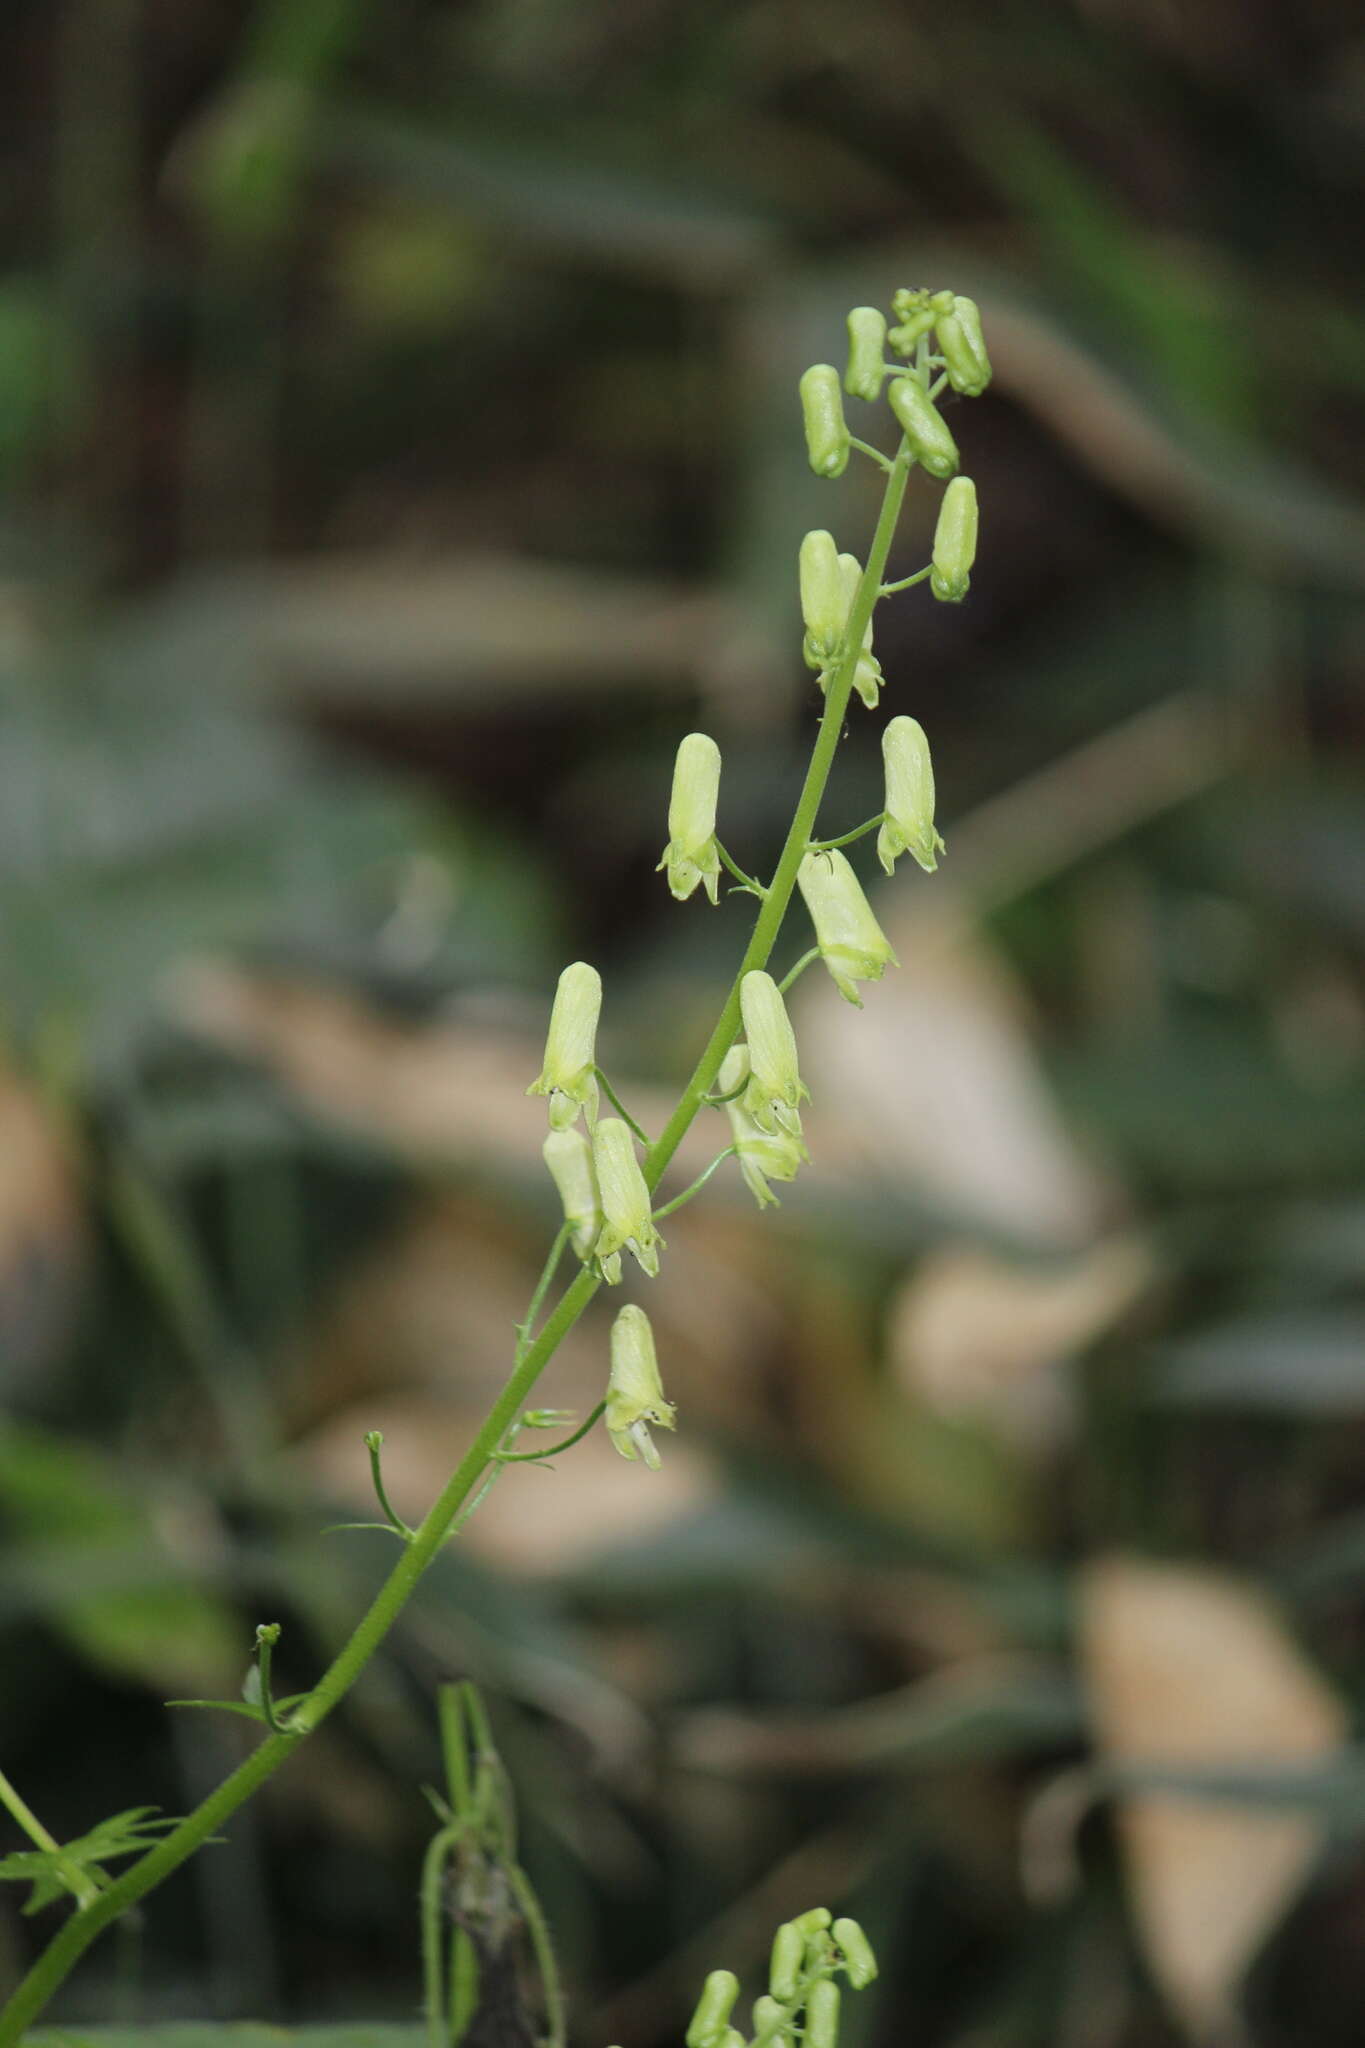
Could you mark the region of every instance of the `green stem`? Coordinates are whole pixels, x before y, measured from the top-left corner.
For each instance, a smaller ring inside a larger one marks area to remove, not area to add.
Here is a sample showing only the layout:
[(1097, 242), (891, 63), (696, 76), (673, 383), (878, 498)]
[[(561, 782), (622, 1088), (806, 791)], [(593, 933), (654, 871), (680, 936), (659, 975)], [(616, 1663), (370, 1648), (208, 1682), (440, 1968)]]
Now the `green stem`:
[(849, 446), (872, 458), (889, 476), (893, 467), (892, 460), (874, 446), (850, 435)]
[(809, 966), (822, 956), (820, 947), (816, 946), (810, 949), (799, 959), (778, 984), (779, 993), (785, 995), (804, 971)]
[(542, 1988), (548, 2030), (543, 2048), (563, 2048), (566, 2040), (566, 2014), (557, 1964), (544, 1915), (537, 1897), (525, 1873), (519, 1865), (514, 1865), (508, 1873), (510, 1884), (528, 1929)]
[(605, 1410), (605, 1401), (597, 1405), (586, 1419), (571, 1435), (554, 1445), (538, 1451), (521, 1453), (498, 1452), (499, 1463), (530, 1462), (551, 1459), (574, 1445), (587, 1435), (600, 1419)]
[(642, 1144), (648, 1146), (650, 1141), (643, 1129), (629, 1114), (612, 1087), (603, 1069), (599, 1066), (594, 1066), (594, 1072), (602, 1089), (617, 1112)]
[(879, 829), (885, 818), (884, 811), (866, 821), (857, 828), (839, 837), (828, 840), (812, 842), (810, 851), (828, 852), (855, 842), (875, 830)]
[[(603, 1284), (584, 1266), (560, 1297), (538, 1337), (527, 1345), (471, 1445), (403, 1551), (358, 1624), (308, 1697), (293, 1711), (288, 1727), (269, 1736), (192, 1812), (108, 1887), (68, 1919), (0, 2010), (0, 2048), (15, 2048), (98, 1933), (180, 1866), (215, 1833), (338, 1705), (373, 1657), (446, 1540), (461, 1509), (487, 1470), (547, 1362)], [(879, 593), (912, 462), (903, 437), (890, 472), (869, 555), (850, 610), (843, 652), (830, 678), (814, 749), (786, 841), (723, 1011), (673, 1114), (646, 1156), (643, 1171), (652, 1192), (703, 1104), (740, 1026), (740, 988), (744, 974), (766, 966), (776, 942), (816, 820), (839, 741), (859, 651)]]
[(522, 1356), (530, 1341), (532, 1327), (540, 1311), (571, 1233), (571, 1227), (566, 1221), (560, 1228), (551, 1246), (518, 1333), (517, 1356)]
[(895, 582), (883, 585), (880, 593), (882, 597), (893, 595), (916, 586), (926, 580), (932, 573), (932, 564), (912, 575)]
[(652, 1211), (652, 1219), (657, 1221), (673, 1213), (696, 1195), (723, 1162), (736, 1153), (738, 1147), (731, 1145), (719, 1154), (687, 1189), (663, 1206)]
[(61, 1846), (28, 1806), (6, 1775), (0, 1770), (0, 1802), (36, 1847), (52, 1857), (57, 1872), (82, 1908), (99, 1896), (99, 1887), (78, 1864), (66, 1855)]
[(364, 1440), (370, 1457), (372, 1481), (378, 1501), (390, 1527), (405, 1540), (410, 1540), (413, 1532), (403, 1519), (397, 1515), (388, 1498), (382, 1476), (381, 1457), (383, 1438), (378, 1430), (367, 1432)]
[(735, 862), (721, 842), (717, 838), (716, 849), (722, 863), (743, 888), (749, 890), (761, 901), (766, 893), (763, 886), (753, 877), (749, 875)]

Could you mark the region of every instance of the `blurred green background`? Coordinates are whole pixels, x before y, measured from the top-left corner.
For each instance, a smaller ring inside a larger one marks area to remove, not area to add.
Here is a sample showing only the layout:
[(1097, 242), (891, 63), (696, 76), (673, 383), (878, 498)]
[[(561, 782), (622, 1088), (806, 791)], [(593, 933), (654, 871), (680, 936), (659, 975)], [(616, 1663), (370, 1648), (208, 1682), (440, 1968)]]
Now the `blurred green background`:
[[(818, 709), (799, 649), (794, 553), (809, 525), (865, 547), (877, 483), (808, 474), (793, 394), (808, 361), (841, 358), (846, 308), (922, 282), (979, 298), (998, 376), (950, 417), (982, 499), (982, 556), (960, 610), (911, 592), (878, 622), (889, 709), (921, 717), (935, 749), (947, 864), (877, 884), (873, 902), (904, 963), (853, 1013), (810, 973), (796, 1000), (815, 1165), (766, 1218), (729, 1175), (677, 1219), (650, 1306), (680, 1431), (652, 1476), (591, 1439), (557, 1469), (508, 1474), (415, 1601), (382, 1663), (288, 1771), (66, 1988), (70, 2019), (410, 2017), (419, 1997), (415, 1906), (440, 1678), (470, 1674), (486, 1689), (585, 2044), (675, 2042), (705, 1968), (756, 1973), (775, 1920), (818, 1900), (859, 1914), (885, 1959), (876, 1990), (848, 2003), (849, 2048), (1134, 2048), (1357, 2044), (1365, 2001), (1365, 1199), (1364, 318), (1352, 300), (1365, 146), (1365, 40), (1357, 9), (1328, 0), (1019, 0), (956, 6), (681, 0), (8, 0), (0, 52), (0, 1758), (59, 1836), (142, 1800), (181, 1813), (235, 1762), (248, 1730), (162, 1701), (239, 1688), (257, 1620), (282, 1620), (281, 1684), (305, 1687), (389, 1562), (382, 1538), (321, 1530), (366, 1508), (365, 1429), (383, 1427), (397, 1506), (422, 1512), (498, 1382), (553, 1220), (532, 1079), (554, 976), (574, 956), (604, 971), (606, 1064), (648, 1126), (689, 1069), (744, 942), (744, 898), (674, 906), (656, 875), (674, 745), (700, 725), (725, 751), (721, 833), (750, 870), (774, 858)], [(880, 722), (854, 707), (825, 818), (838, 831), (878, 806)], [(545, 1401), (585, 1409), (601, 1392), (610, 1308), (598, 1303), (541, 1385)], [(0, 1985), (51, 1926), (0, 1897)], [(923, 560), (938, 493), (921, 480), (897, 545), (903, 574)]]

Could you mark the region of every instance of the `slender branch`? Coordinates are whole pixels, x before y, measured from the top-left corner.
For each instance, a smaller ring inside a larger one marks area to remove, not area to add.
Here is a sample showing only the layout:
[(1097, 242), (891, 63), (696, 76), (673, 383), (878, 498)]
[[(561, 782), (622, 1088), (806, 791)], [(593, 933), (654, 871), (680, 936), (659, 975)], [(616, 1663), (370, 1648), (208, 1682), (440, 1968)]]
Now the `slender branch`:
[(525, 1315), (518, 1329), (517, 1357), (522, 1356), (530, 1341), (532, 1327), (542, 1307), (571, 1234), (571, 1225), (566, 1221), (560, 1228), (551, 1245)]
[(826, 852), (837, 849), (855, 842), (871, 832), (880, 828), (885, 816), (885, 812), (879, 813), (851, 831), (834, 839), (811, 842), (810, 851)]
[(932, 573), (932, 564), (912, 575), (895, 582), (885, 584), (881, 587), (880, 596), (892, 595), (916, 586), (926, 580)]
[(370, 1457), (372, 1481), (377, 1498), (390, 1528), (406, 1541), (410, 1540), (413, 1533), (410, 1527), (396, 1512), (389, 1501), (382, 1476), (381, 1455), (383, 1440), (382, 1433), (377, 1430), (372, 1430), (366, 1433), (364, 1440)]
[(766, 894), (764, 886), (744, 871), (734, 860), (721, 842), (716, 839), (716, 849), (720, 859), (727, 869), (743, 887), (755, 895), (761, 901)]
[(599, 1066), (594, 1066), (594, 1071), (603, 1091), (620, 1116), (643, 1145), (648, 1146), (650, 1141), (643, 1129), (629, 1114), (612, 1087), (603, 1069)]
[(0, 1802), (34, 1845), (52, 1858), (55, 1870), (81, 1907), (86, 1906), (99, 1895), (99, 1887), (77, 1862), (66, 1854), (62, 1847), (23, 1799), (4, 1772), (0, 1770)]
[(889, 475), (893, 467), (892, 460), (874, 446), (850, 435), (848, 444), (872, 459)]
[(804, 971), (821, 956), (821, 947), (817, 946), (810, 949), (799, 959), (778, 984), (779, 993), (785, 995)]
[(604, 1413), (605, 1401), (597, 1405), (583, 1423), (569, 1436), (554, 1445), (538, 1451), (518, 1453), (500, 1451), (497, 1455), (499, 1463), (529, 1462), (550, 1459), (577, 1443), (589, 1433)]
[(535, 1892), (520, 1865), (513, 1865), (507, 1875), (529, 1933), (543, 1992), (547, 2027), (544, 2048), (563, 2048), (566, 2041), (566, 2022), (565, 2005), (555, 1956), (544, 1915)]
[(735, 1154), (738, 1148), (732, 1144), (719, 1154), (687, 1189), (663, 1206), (652, 1211), (652, 1219), (657, 1221), (673, 1213), (695, 1196), (724, 1161)]
[(705, 1106), (720, 1107), (738, 1098), (748, 1086), (749, 1077), (747, 1072), (735, 1087), (723, 1093), (708, 1093), (703, 1099)]

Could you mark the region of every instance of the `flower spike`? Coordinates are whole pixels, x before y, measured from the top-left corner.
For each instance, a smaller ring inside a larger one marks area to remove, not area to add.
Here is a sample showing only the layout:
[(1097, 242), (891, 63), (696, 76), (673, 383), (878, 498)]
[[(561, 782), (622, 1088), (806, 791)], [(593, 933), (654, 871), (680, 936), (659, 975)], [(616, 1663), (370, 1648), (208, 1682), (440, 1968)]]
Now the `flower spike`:
[(651, 1326), (644, 1309), (629, 1303), (619, 1311), (611, 1331), (610, 1350), (611, 1362), (604, 1417), (612, 1442), (624, 1458), (643, 1461), (650, 1470), (660, 1470), (661, 1460), (649, 1434), (649, 1424), (672, 1430), (675, 1426), (675, 1407), (664, 1398)]
[(659, 1272), (658, 1247), (664, 1243), (652, 1220), (650, 1194), (635, 1153), (633, 1136), (625, 1122), (617, 1118), (604, 1118), (595, 1125), (592, 1136), (594, 1165), (604, 1220), (593, 1251), (602, 1278), (609, 1284), (617, 1284), (621, 1276), (620, 1253), (628, 1248), (645, 1274), (654, 1278)]
[(879, 980), (887, 965), (897, 965), (896, 956), (875, 918), (854, 872), (843, 853), (836, 849), (806, 854), (798, 872), (798, 883), (813, 922), (820, 951), (841, 994), (857, 1007), (863, 1006), (855, 985), (858, 980)]
[(560, 975), (551, 1015), (542, 1072), (526, 1093), (548, 1095), (550, 1124), (556, 1131), (569, 1128), (585, 1108), (589, 1125), (595, 1120), (599, 1098), (595, 1070), (595, 1041), (602, 1000), (601, 978), (593, 967), (581, 961), (570, 964)]
[(884, 731), (882, 744), (885, 770), (885, 816), (878, 835), (877, 852), (885, 873), (892, 874), (897, 858), (908, 851), (927, 873), (937, 869), (937, 855), (947, 850), (934, 825), (935, 792), (934, 775), (927, 739), (919, 722), (905, 714), (892, 719)]
[(669, 887), (676, 900), (686, 900), (703, 883), (712, 906), (717, 903), (721, 864), (716, 839), (716, 813), (722, 756), (715, 742), (705, 734), (691, 733), (682, 740), (676, 754), (668, 817), (669, 841), (656, 871), (667, 869)]

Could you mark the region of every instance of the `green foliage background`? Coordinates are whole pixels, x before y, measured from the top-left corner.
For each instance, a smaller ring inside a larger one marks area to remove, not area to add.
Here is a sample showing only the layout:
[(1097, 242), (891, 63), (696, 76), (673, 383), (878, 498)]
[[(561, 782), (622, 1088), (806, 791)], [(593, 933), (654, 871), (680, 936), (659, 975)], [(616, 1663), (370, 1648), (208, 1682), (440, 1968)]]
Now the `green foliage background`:
[[(1119, 1551), (1226, 1569), (1274, 1592), (1304, 1652), (1359, 1718), (1365, 1582), (1365, 817), (1361, 757), (1363, 326), (1350, 294), (1365, 113), (1355, 11), (1337, 5), (825, 4), (412, 0), (15, 0), (0, 23), (0, 1031), (0, 1758), (61, 1836), (143, 1799), (181, 1813), (238, 1755), (236, 1726), (165, 1714), (164, 1698), (237, 1687), (257, 1619), (285, 1622), (284, 1682), (303, 1685), (378, 1575), (368, 1538), (319, 1533), (354, 1507), (335, 1456), (400, 1395), (391, 1443), (463, 1426), (552, 1222), (525, 1085), (554, 975), (576, 955), (604, 970), (612, 1071), (657, 1092), (684, 1074), (742, 944), (743, 904), (677, 910), (654, 875), (676, 738), (701, 724), (725, 750), (724, 836), (752, 869), (777, 847), (814, 717), (793, 602), (796, 542), (816, 523), (853, 537), (872, 500), (805, 472), (792, 394), (805, 363), (840, 353), (844, 310), (905, 283), (948, 283), (982, 300), (999, 378), (960, 429), (982, 502), (982, 555), (964, 608), (902, 599), (878, 628), (890, 710), (913, 709), (933, 738), (954, 903), (982, 952), (967, 996), (913, 981), (872, 991), (891, 1037), (848, 1031), (846, 1061), (894, 1089), (918, 1004), (1009, 1023), (1096, 1192), (1066, 1221), (1017, 1174), (992, 1209), (924, 1160), (859, 1167), (867, 1116), (830, 1084), (827, 1155), (761, 1228), (736, 1186), (675, 1234), (732, 1319), (675, 1314), (669, 1390), (700, 1460), (667, 1518), (598, 1532), (571, 1474), (525, 1476), (526, 1542), (452, 1550), (364, 1691), (297, 1769), (70, 1985), (62, 2023), (129, 2021), (141, 2041), (160, 2017), (407, 2020), (417, 2001), (416, 1895), (439, 1678), (467, 1671), (489, 1692), (584, 2041), (672, 2041), (705, 1967), (754, 1970), (775, 1920), (823, 1895), (857, 1913), (888, 1961), (876, 1991), (850, 2003), (848, 2039), (969, 2048), (1156, 2048), (1179, 2037), (1126, 1901), (1107, 1808), (1084, 1826), (1077, 1883), (1044, 1900), (1020, 1886), (1019, 1825), (1057, 1773), (1098, 1754), (1072, 1593), (1078, 1568)], [(1140, 1245), (1141, 1284), (1058, 1328), (1033, 1383), (1052, 1405), (1036, 1429), (907, 1374), (893, 1309), (935, 1260), (975, 1257), (981, 1288), (1085, 1274), (1113, 1241)], [(1256, 2043), (1354, 2043), (1364, 1991), (1361, 1767), (1350, 1744), (1326, 1776), (1285, 1795), (1332, 1830), (1303, 1903), (1287, 1898), (1245, 1994)], [(877, 727), (852, 719), (833, 799), (851, 823), (877, 807)], [(459, 1059), (509, 1046), (495, 1127), (467, 1112)], [(0, 1898), (0, 1984), (41, 1934)], [(933, 882), (893, 885), (928, 920)]]

